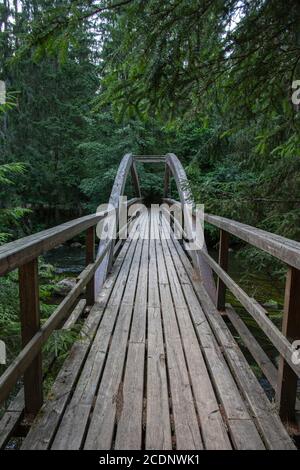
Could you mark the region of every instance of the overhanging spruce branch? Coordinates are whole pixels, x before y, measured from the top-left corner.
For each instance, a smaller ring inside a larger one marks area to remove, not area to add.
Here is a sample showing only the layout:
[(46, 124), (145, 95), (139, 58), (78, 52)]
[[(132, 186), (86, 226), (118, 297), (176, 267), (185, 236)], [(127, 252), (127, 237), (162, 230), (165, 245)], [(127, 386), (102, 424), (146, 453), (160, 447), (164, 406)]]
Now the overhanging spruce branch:
[(86, 13), (85, 15), (81, 16), (81, 19), (86, 19), (96, 15), (105, 11), (116, 9), (120, 8), (130, 3), (132, 3), (132, 0), (123, 0), (123, 1), (104, 6), (99, 7), (92, 11)]

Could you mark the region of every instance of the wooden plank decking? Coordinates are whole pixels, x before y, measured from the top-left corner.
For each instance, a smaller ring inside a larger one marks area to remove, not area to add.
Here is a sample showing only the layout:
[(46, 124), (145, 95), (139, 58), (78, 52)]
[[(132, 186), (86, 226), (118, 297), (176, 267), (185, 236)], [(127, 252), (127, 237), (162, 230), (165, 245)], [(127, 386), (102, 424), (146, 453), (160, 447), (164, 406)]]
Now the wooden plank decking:
[(75, 344), (56, 381), (49, 397), (22, 445), (23, 449), (263, 449), (295, 449), (273, 406), (268, 400), (221, 316), (212, 303), (179, 242), (172, 238), (168, 238), (166, 220), (155, 210), (141, 215), (135, 222), (131, 232), (135, 236), (125, 242), (109, 276), (84, 326), (82, 339)]

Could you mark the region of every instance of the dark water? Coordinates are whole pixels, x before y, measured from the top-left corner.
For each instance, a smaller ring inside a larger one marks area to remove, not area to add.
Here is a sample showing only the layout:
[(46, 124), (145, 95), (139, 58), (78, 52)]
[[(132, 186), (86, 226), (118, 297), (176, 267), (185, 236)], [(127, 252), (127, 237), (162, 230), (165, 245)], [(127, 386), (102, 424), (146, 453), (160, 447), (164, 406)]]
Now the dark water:
[(78, 274), (84, 269), (85, 265), (85, 248), (76, 248), (69, 246), (64, 245), (48, 252), (44, 257), (45, 261), (53, 265), (55, 269), (55, 273), (60, 274)]

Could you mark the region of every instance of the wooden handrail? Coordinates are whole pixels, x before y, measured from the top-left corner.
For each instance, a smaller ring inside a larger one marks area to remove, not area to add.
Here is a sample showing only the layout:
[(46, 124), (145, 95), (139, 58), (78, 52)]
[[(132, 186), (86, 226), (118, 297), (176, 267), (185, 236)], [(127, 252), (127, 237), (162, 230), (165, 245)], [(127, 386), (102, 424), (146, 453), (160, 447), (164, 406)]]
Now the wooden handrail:
[[(300, 338), (300, 243), (275, 234), (232, 220), (222, 217), (204, 213), (204, 220), (220, 229), (219, 264), (208, 254), (206, 250), (202, 250), (202, 255), (218, 277), (218, 282), (215, 303), (219, 311), (226, 311), (225, 300), (226, 287), (230, 290), (260, 327), (280, 354), (280, 356), (276, 394), (279, 411), (283, 420), (288, 421), (293, 420), (295, 407), (297, 387), (297, 380), (300, 375), (300, 365), (294, 362), (292, 341)], [(227, 273), (228, 263), (229, 234), (235, 236), (257, 248), (261, 249), (287, 264), (288, 270), (286, 285), (282, 333), (267, 316), (267, 311), (254, 299), (249, 297)], [(181, 205), (181, 203), (169, 198), (163, 200), (170, 205)], [(173, 220), (178, 230), (180, 226), (178, 220)], [(183, 237), (187, 239), (187, 235), (181, 226)], [(251, 353), (251, 342), (247, 341)], [(274, 386), (274, 379), (271, 384)]]
[(0, 403), (7, 398), (10, 391), (17, 381), (24, 373), (39, 353), (43, 344), (45, 343), (53, 331), (71, 314), (72, 308), (76, 300), (93, 277), (99, 265), (102, 261), (111, 244), (107, 243), (107, 245), (103, 248), (101, 253), (93, 264), (88, 265), (79, 276), (76, 284), (53, 313), (31, 338), (26, 345), (5, 371), (0, 378)]
[[(61, 325), (62, 321), (68, 318), (79, 296), (86, 290), (87, 305), (92, 305), (95, 301), (95, 274), (114, 244), (114, 240), (103, 240), (95, 260), (95, 227), (99, 221), (113, 214), (119, 208), (117, 203), (114, 208), (88, 215), (9, 243), (0, 247), (0, 277), (19, 267), (20, 312), (22, 343), (22, 350), (0, 378), (0, 402), (6, 399), (10, 391), (20, 377), (24, 374), (25, 412), (27, 417), (32, 417), (37, 413), (43, 402), (42, 389), (42, 367), (41, 348), (53, 331)], [(86, 267), (78, 277), (76, 285), (41, 327), (40, 324), (38, 269), (38, 257), (43, 254), (79, 234), (86, 230)], [(134, 185), (138, 188), (138, 195), (140, 196), (138, 178), (132, 157), (126, 172), (130, 167)], [(142, 200), (141, 196), (125, 201), (127, 209)], [(121, 185), (123, 191), (125, 184), (125, 180)], [(125, 229), (121, 226), (120, 231)]]
[(239, 222), (215, 215), (204, 214), (204, 220), (209, 223), (221, 229), (262, 250), (291, 266), (300, 269), (300, 243), (286, 238)]
[[(288, 270), (286, 280), (282, 332), (281, 334), (275, 326), (267, 317), (266, 312), (254, 299), (250, 299), (247, 295), (212, 258), (206, 258), (217, 274), (222, 288), (226, 285), (251, 315), (269, 338), (280, 354), (276, 392), (276, 398), (281, 418), (286, 421), (293, 421), (295, 417), (295, 408), (298, 378), (300, 374), (300, 365), (293, 361), (293, 352), (292, 341), (300, 339), (300, 243), (272, 233), (235, 221), (226, 218), (213, 215), (205, 214), (205, 221), (217, 227), (224, 233), (233, 235), (262, 250), (288, 265)], [(228, 251), (228, 242), (226, 247), (221, 238), (219, 253)], [(282, 337), (286, 342), (285, 346)]]
[[(145, 156), (126, 154), (121, 160), (109, 201), (113, 209), (82, 217), (0, 247), (0, 276), (19, 267), (19, 276), (21, 309), (22, 350), (0, 378), (0, 402), (4, 400), (18, 379), (24, 374), (25, 413), (35, 415), (42, 404), (41, 348), (52, 332), (69, 316), (78, 297), (86, 290), (87, 304), (92, 305), (95, 300), (95, 276), (101, 277), (101, 283), (97, 282), (98, 286), (103, 284), (115, 253), (122, 241), (116, 245), (116, 240), (101, 240), (96, 259), (94, 250), (95, 244), (94, 228), (97, 223), (119, 209), (119, 199), (123, 194), (127, 178), (130, 172), (137, 196), (126, 203), (127, 208), (136, 203), (142, 201), (140, 188), (135, 162), (165, 162), (164, 202), (181, 206), (184, 212), (192, 206), (193, 200), (185, 171), (175, 154)], [(297, 378), (300, 374), (300, 365), (293, 362), (292, 358), (293, 350), (291, 342), (300, 338), (300, 323), (299, 319), (300, 299), (300, 243), (263, 230), (222, 217), (204, 213), (204, 220), (220, 229), (219, 264), (209, 255), (205, 245), (189, 252), (195, 267), (212, 299), (221, 313), (226, 311), (225, 301), (226, 287), (230, 290), (255, 320), (262, 330), (266, 334), (280, 354), (277, 395), (281, 416), (285, 419), (291, 418), (296, 396)], [(242, 290), (228, 274), (228, 259), (229, 235), (233, 235), (257, 248), (261, 249), (287, 264), (288, 268), (282, 333), (280, 332), (267, 316), (264, 308)], [(38, 256), (81, 233), (86, 230), (86, 267), (78, 277), (77, 283), (51, 316), (40, 327), (38, 272)], [(192, 240), (196, 243), (195, 230), (195, 218), (193, 217), (186, 233), (177, 220), (171, 216), (175, 227), (182, 231), (184, 240)], [(171, 175), (176, 181), (180, 202), (167, 198)], [(119, 238), (129, 224), (119, 227), (118, 213), (114, 221)], [(213, 278), (213, 270), (217, 275), (218, 281), (216, 290)], [(243, 330), (248, 339), (247, 344), (251, 349), (251, 342), (248, 333)], [(231, 314), (236, 325), (240, 326), (235, 314)], [(274, 387), (274, 373), (271, 369), (272, 384)], [(131, 221), (135, 219), (138, 209), (132, 215)], [(171, 212), (165, 208), (163, 212)]]
[(285, 359), (296, 374), (300, 377), (300, 364), (294, 364), (292, 361), (292, 356), (293, 350), (291, 344), (268, 317), (267, 312), (258, 302), (248, 296), (244, 290), (229, 276), (225, 270), (221, 268), (217, 262), (209, 255), (205, 253), (204, 255), (210, 265), (216, 274), (221, 278), (224, 283), (240, 302), (257, 323), (278, 351)]
[(107, 216), (109, 212), (105, 211), (99, 213), (91, 214), (62, 224), (57, 226), (6, 244), (0, 247), (0, 276), (5, 274), (34, 259), (77, 235), (91, 227), (95, 226), (98, 222)]
[[(94, 226), (100, 221), (114, 212), (113, 208), (112, 210), (87, 215), (34, 234), (0, 246), (0, 277), (5, 274), (34, 259), (61, 244), (71, 239), (89, 228)], [(141, 200), (141, 198), (132, 198), (126, 202), (127, 208)]]
[[(223, 217), (204, 213), (204, 220), (208, 223), (235, 236), (248, 243), (268, 253), (287, 264), (296, 268), (296, 269), (300, 269), (300, 242), (295, 241), (273, 233), (245, 224)], [(169, 204), (181, 205), (179, 201), (169, 198), (162, 199)]]
[[(180, 161), (175, 154), (169, 152), (166, 156), (165, 181), (165, 191), (167, 190), (169, 182), (170, 173), (174, 178), (176, 183), (177, 189), (184, 214), (194, 203), (193, 198), (188, 179), (187, 178), (186, 173)], [(216, 288), (211, 268), (201, 253), (207, 250), (205, 241), (203, 237), (203, 248), (198, 251), (191, 250), (190, 254), (192, 258), (193, 264), (198, 273), (202, 278), (207, 291), (212, 299), (214, 299), (216, 292)], [(193, 233), (195, 229), (194, 225), (195, 225), (193, 220), (190, 228), (189, 226), (188, 233), (189, 235)]]
[(165, 161), (165, 156), (150, 156), (152, 155), (145, 156), (141, 156), (135, 155), (137, 156), (134, 156), (135, 161), (139, 162), (140, 163), (164, 163)]
[[(286, 338), (276, 327), (268, 317), (267, 312), (258, 302), (248, 296), (245, 291), (238, 286), (221, 266), (208, 254), (204, 253), (205, 258), (213, 270), (241, 303), (244, 307), (252, 316), (278, 351), (285, 359), (300, 378), (300, 364), (294, 364), (291, 359), (293, 350), (290, 343)], [(172, 215), (171, 217), (177, 228), (177, 229), (181, 229), (182, 236), (186, 239), (187, 235), (178, 222)], [(163, 208), (164, 213), (167, 208)]]
[[(118, 211), (120, 199), (123, 195), (129, 171), (131, 175), (132, 182), (138, 197), (134, 199), (136, 203), (142, 200), (141, 195), (138, 175), (135, 166), (135, 160), (131, 152), (124, 155), (120, 162), (109, 199), (109, 207), (114, 207), (116, 210), (116, 217), (114, 221), (116, 227), (116, 233), (119, 229)], [(113, 260), (115, 242), (112, 242), (103, 262), (96, 272), (95, 279), (95, 284), (96, 292), (99, 292), (105, 280), (107, 275), (111, 268)], [(102, 247), (103, 241), (101, 240), (98, 247), (98, 254)], [(127, 202), (127, 207), (129, 206)]]

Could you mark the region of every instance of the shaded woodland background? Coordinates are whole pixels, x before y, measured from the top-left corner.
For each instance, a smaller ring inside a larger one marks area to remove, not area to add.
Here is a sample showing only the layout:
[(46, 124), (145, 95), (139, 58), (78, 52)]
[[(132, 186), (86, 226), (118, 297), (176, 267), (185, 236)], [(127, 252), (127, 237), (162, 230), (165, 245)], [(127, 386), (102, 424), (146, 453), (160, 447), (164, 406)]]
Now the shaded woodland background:
[[(179, 0), (158, 1), (122, 0), (106, 1), (2, 0), (0, 7), (0, 79), (6, 81), (7, 103), (1, 106), (0, 125), (0, 244), (95, 210), (100, 203), (107, 201), (119, 162), (124, 153), (153, 154), (174, 151), (183, 162), (191, 182), (196, 201), (205, 204), (206, 211), (236, 219), (300, 241), (300, 112), (291, 100), (293, 81), (300, 79), (300, 3), (294, 0)], [(13, 275), (1, 280), (0, 307), (1, 331), (8, 336), (17, 330), (16, 280)], [(151, 167), (147, 170), (139, 168), (143, 192), (148, 200), (160, 198), (163, 172)], [(250, 266), (276, 272), (278, 267), (267, 255), (252, 249), (242, 252)], [(211, 247), (218, 241), (214, 232), (206, 232)], [(45, 279), (51, 278), (51, 270), (44, 268)], [(49, 306), (44, 305), (44, 315), (49, 314)], [(15, 325), (8, 327), (7, 318)]]

